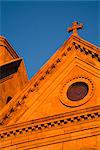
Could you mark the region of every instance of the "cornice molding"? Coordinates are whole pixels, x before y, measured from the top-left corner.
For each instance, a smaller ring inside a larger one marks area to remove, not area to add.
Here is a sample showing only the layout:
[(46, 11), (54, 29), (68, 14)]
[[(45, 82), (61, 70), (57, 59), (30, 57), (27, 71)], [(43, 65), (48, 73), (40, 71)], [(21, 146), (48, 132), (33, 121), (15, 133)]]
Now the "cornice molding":
[(76, 50), (78, 50), (84, 54), (86, 55), (90, 55), (91, 57), (96, 59), (96, 60), (100, 62), (100, 54), (99, 54), (95, 52), (89, 51), (91, 50), (84, 48), (86, 47), (83, 47), (80, 45), (74, 42), (73, 43), (74, 45)]
[(73, 124), (79, 123), (83, 123), (84, 121), (89, 122), (87, 121), (93, 120), (94, 122), (95, 118), (97, 121), (100, 117), (100, 107), (98, 106), (99, 107), (89, 108), (75, 112), (59, 114), (59, 115), (52, 116), (38, 119), (30, 121), (23, 123), (21, 123), (9, 126), (3, 127), (0, 129), (0, 139), (9, 138), (11, 136), (16, 136), (27, 133), (27, 134), (31, 132), (35, 132), (43, 130), (44, 132), (44, 130), (48, 130), (53, 129), (58, 127), (62, 127)]
[(100, 47), (98, 47), (91, 43), (83, 39), (79, 36), (75, 36), (71, 35), (73, 36), (73, 40), (74, 40), (80, 43), (80, 44), (85, 46), (92, 50), (92, 51), (98, 53), (96, 54), (100, 53)]

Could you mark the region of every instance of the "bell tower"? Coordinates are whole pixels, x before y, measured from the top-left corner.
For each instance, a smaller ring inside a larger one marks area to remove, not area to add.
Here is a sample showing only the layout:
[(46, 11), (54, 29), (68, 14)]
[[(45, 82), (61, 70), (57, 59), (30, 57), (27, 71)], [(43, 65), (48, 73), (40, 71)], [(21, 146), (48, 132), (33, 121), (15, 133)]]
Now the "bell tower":
[(10, 101), (14, 96), (17, 92), (21, 91), (21, 90), (25, 85), (28, 81), (28, 79), (26, 71), (24, 64), (23, 59), (19, 57), (12, 47), (8, 42), (3, 36), (0, 36), (0, 109)]

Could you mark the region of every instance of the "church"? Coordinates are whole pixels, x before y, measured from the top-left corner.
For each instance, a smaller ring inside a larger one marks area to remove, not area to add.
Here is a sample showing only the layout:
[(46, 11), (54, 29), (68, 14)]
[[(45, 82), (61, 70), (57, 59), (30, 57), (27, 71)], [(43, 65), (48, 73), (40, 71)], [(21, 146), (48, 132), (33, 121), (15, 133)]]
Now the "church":
[(78, 29), (82, 29), (83, 25), (77, 22), (73, 22), (71, 27), (68, 28), (68, 32), (72, 32), (71, 36), (69, 37), (55, 53), (42, 67), (29, 81), (26, 71), (23, 58), (19, 57), (13, 48), (6, 39), (2, 36), (0, 36), (0, 150), (100, 150), (100, 83), (100, 50), (98, 47), (83, 39), (78, 35)]

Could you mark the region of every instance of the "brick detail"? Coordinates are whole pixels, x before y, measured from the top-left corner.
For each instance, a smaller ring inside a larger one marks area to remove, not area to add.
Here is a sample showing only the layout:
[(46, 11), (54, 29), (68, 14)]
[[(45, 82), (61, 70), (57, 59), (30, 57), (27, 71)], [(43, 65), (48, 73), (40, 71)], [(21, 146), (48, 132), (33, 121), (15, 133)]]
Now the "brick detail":
[(51, 122), (43, 123), (45, 124), (41, 123), (32, 124), (32, 126), (24, 127), (20, 129), (17, 129), (13, 131), (12, 130), (7, 132), (3, 133), (0, 134), (0, 139), (6, 138), (12, 136), (14, 136), (26, 133), (30, 133), (30, 132), (42, 130), (47, 129), (54, 128), (58, 126), (60, 127), (61, 126), (66, 125), (67, 127), (67, 124), (77, 123), (83, 121), (93, 119), (98, 118), (100, 117), (100, 113), (96, 112), (95, 112), (91, 114), (84, 114), (80, 116), (74, 116), (71, 118), (72, 117), (68, 118), (65, 118), (60, 120), (56, 120)]
[(85, 53), (83, 54), (89, 55), (93, 58), (94, 58), (98, 61), (100, 62), (100, 55), (89, 50), (83, 47), (82, 47), (78, 44), (74, 42), (73, 41), (73, 45), (74, 45), (76, 50), (80, 50), (78, 51)]

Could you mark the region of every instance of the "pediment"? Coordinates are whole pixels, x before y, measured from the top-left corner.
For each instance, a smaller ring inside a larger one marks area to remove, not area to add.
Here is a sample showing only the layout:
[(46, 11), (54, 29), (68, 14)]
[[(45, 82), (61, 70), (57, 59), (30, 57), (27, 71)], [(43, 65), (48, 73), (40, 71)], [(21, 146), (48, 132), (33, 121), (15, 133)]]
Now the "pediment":
[[(26, 104), (29, 108), (21, 118), (17, 120), (17, 123), (21, 122), (28, 121), (49, 116), (53, 116), (64, 113), (71, 113), (74, 111), (84, 109), (89, 107), (93, 107), (96, 103), (95, 99), (93, 96), (93, 94), (98, 85), (96, 85), (95, 80), (97, 80), (97, 76), (94, 76), (91, 72), (87, 72), (87, 69), (83, 66), (78, 65), (77, 62), (75, 65), (73, 60), (72, 64), (65, 69), (63, 68), (63, 72), (58, 75), (57, 71), (55, 74), (56, 74), (55, 78), (48, 79), (49, 81), (49, 82), (47, 81), (43, 87), (37, 90), (34, 94), (30, 95), (28, 99)], [(70, 86), (74, 83), (76, 83), (77, 82), (81, 83), (85, 83), (88, 85), (89, 89), (88, 93), (86, 97), (79, 101), (70, 101), (67, 96), (67, 91)], [(97, 99), (96, 94), (98, 93), (95, 93), (95, 96)], [(51, 83), (50, 81), (51, 79)], [(91, 98), (91, 102), (90, 100)], [(99, 82), (99, 79), (98, 80)]]
[[(96, 47), (80, 38), (81, 37), (76, 37), (72, 35), (50, 59), (37, 73), (30, 81), (28, 85), (16, 96), (9, 103), (2, 111), (0, 116), (3, 116), (1, 120), (3, 123), (3, 118), (5, 123), (6, 124), (10, 124), (19, 123), (49, 116), (58, 115), (56, 114), (64, 113), (68, 112), (68, 113), (88, 107), (92, 106), (97, 103), (94, 102), (94, 96), (92, 99), (92, 104), (90, 100), (94, 91), (94, 84), (96, 88), (100, 88), (98, 85), (95, 85), (95, 80), (99, 81), (100, 75), (99, 69), (97, 69), (99, 62), (99, 51)], [(66, 101), (69, 99), (65, 100), (64, 99), (66, 94), (62, 95), (64, 86), (67, 91), (68, 86), (66, 85), (70, 85), (69, 86), (75, 82), (79, 82), (78, 81), (86, 82), (90, 87), (89, 95), (88, 95), (86, 100), (81, 104), (81, 101), (80, 103), (76, 103), (75, 107), (70, 104), (67, 107), (67, 103), (63, 104), (62, 100)], [(96, 96), (97, 92), (96, 94), (95, 92), (95, 98)]]

